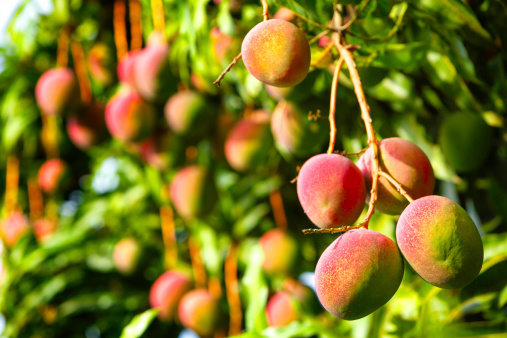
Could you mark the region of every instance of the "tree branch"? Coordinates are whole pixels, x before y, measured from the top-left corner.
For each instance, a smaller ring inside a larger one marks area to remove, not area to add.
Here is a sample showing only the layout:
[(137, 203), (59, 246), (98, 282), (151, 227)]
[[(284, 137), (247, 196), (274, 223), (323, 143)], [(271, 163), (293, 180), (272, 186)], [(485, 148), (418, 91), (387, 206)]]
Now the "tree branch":
[(331, 91), (330, 106), (329, 118), (330, 128), (330, 137), (329, 146), (327, 152), (329, 154), (333, 153), (335, 144), (337, 130), (336, 129), (335, 115), (336, 107), (336, 99), (338, 83), (339, 74), (341, 69), (344, 62), (344, 58), (340, 57), (335, 64), (335, 68), (333, 78)]
[(241, 52), (238, 56), (233, 59), (233, 60), (229, 65), (220, 75), (213, 83), (213, 84), (217, 84), (215, 85), (220, 86), (220, 83), (221, 81), (225, 76), (232, 68), (242, 57), (242, 56)]

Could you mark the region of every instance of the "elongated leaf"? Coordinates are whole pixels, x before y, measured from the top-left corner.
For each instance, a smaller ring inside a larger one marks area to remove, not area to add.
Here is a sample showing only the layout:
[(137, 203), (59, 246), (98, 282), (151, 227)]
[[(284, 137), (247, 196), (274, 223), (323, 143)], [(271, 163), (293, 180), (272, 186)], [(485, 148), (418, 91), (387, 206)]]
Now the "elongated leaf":
[(137, 338), (142, 336), (149, 326), (160, 310), (157, 309), (150, 309), (140, 314), (135, 316), (132, 320), (123, 330), (120, 338)]

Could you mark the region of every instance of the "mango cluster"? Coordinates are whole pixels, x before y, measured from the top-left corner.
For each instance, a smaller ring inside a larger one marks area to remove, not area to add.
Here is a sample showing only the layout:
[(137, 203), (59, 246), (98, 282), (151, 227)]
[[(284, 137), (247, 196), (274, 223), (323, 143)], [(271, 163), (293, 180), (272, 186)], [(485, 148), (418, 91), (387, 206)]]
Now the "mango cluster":
[[(349, 230), (339, 237), (322, 253), (315, 270), (315, 285), (318, 298), (325, 309), (337, 317), (348, 320), (359, 319), (373, 312), (390, 300), (403, 280), (405, 260), (419, 276), (434, 286), (453, 289), (462, 288), (475, 279), (481, 270), (483, 259), (483, 246), (477, 227), (463, 208), (445, 197), (432, 195), (435, 183), (431, 162), (418, 146), (401, 138), (389, 138), (378, 142), (379, 154), (378, 158), (380, 169), (394, 178), (415, 199), (410, 204), (384, 176), (379, 179), (375, 208), (381, 212), (400, 216), (396, 228), (396, 243), (381, 233), (363, 228)], [(369, 201), (368, 191), (372, 188), (372, 148), (370, 147), (359, 160), (357, 166), (346, 157), (336, 154), (319, 154), (306, 161), (300, 170), (297, 182), (297, 191), (300, 202), (309, 219), (321, 229), (335, 228), (354, 224), (363, 210), (365, 201)]]

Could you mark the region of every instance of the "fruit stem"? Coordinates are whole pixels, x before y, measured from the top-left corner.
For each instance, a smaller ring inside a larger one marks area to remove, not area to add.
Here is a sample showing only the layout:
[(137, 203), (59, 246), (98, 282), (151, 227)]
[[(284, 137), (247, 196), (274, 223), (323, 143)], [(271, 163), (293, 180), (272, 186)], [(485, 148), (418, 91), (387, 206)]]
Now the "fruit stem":
[(233, 243), (230, 248), (229, 253), (226, 258), (225, 263), (225, 275), (226, 295), (229, 306), (230, 315), (229, 332), (229, 336), (235, 336), (240, 334), (242, 327), (242, 319), (241, 300), (239, 295), (237, 269), (237, 253), (238, 249), (236, 243)]
[[(376, 134), (372, 123), (372, 119), (370, 115), (370, 109), (367, 103), (360, 78), (352, 55), (348, 48), (335, 41), (334, 42), (343, 58), (344, 58), (350, 73), (350, 77), (353, 83), (354, 89), (361, 111), (361, 117), (364, 121), (367, 134), (369, 147), (372, 147), (372, 187), (370, 192), (371, 194), (368, 211), (362, 224), (367, 228), (369, 220), (375, 211), (375, 205), (377, 198), (378, 181), (379, 161), (379, 151)], [(335, 17), (339, 15), (335, 10)]]
[(218, 78), (212, 83), (215, 84), (219, 87), (221, 81), (225, 76), (232, 68), (242, 57), (242, 56), (241, 52), (238, 56), (236, 56), (226, 69), (222, 72)]
[(160, 207), (160, 212), (162, 233), (165, 250), (165, 268), (168, 270), (176, 266), (178, 259), (178, 254), (177, 250), (175, 230), (174, 219), (174, 214), (172, 208), (168, 205), (164, 205)]
[(364, 226), (364, 222), (356, 225), (344, 226), (343, 226), (335, 228), (321, 229), (306, 229), (302, 230), (303, 234), (334, 234), (344, 232), (351, 230), (360, 228)]
[(71, 46), (71, 50), (74, 62), (74, 66), (78, 80), (80, 89), (81, 96), (82, 102), (88, 103), (92, 101), (92, 97), (90, 80), (87, 73), (87, 68), (85, 64), (83, 47), (78, 41), (73, 41)]
[(309, 39), (309, 43), (310, 45), (316, 42), (321, 38), (324, 36), (325, 36), (331, 32), (329, 29), (326, 29), (314, 37), (310, 40)]
[(115, 0), (114, 5), (114, 15), (113, 19), (114, 31), (114, 38), (117, 51), (117, 56), (119, 62), (128, 51), (126, 30), (125, 19), (125, 0)]
[(129, 12), (131, 37), (130, 46), (130, 50), (137, 50), (142, 48), (142, 36), (141, 13), (141, 6), (139, 0), (129, 0)]
[(357, 152), (350, 153), (345, 150), (341, 151), (337, 150), (338, 151), (334, 151), (334, 153), (337, 153), (344, 156), (358, 156), (362, 154), (368, 150), (370, 148), (368, 147), (365, 148)]
[(385, 172), (381, 170), (380, 169), (377, 173), (377, 175), (382, 176), (388, 180), (397, 190), (399, 193), (409, 201), (409, 203), (413, 202), (414, 199), (412, 198), (402, 186), (402, 185), (398, 182), (391, 176)]
[(59, 152), (58, 145), (59, 131), (55, 115), (47, 115), (41, 114), (42, 122), (42, 129), (41, 134), (42, 144), (46, 153), (46, 158), (59, 158)]
[(63, 68), (67, 67), (68, 63), (68, 51), (69, 43), (70, 29), (67, 25), (61, 29), (60, 34), (58, 39), (57, 52), (57, 66)]
[(338, 84), (338, 80), (341, 69), (344, 62), (344, 58), (340, 57), (336, 62), (335, 67), (332, 84), (331, 90), (330, 107), (329, 117), (330, 129), (330, 137), (329, 146), (327, 152), (329, 154), (333, 153), (335, 144), (337, 131), (336, 126), (335, 118), (336, 104), (336, 100)]
[(18, 206), (18, 202), (19, 176), (19, 161), (18, 157), (12, 155), (7, 157), (6, 176), (6, 188), (4, 208), (4, 213), (8, 212), (12, 212), (16, 210)]
[(163, 32), (165, 31), (165, 25), (164, 10), (163, 5), (161, 0), (151, 0), (152, 18), (154, 26), (154, 29)]
[(206, 274), (206, 270), (201, 256), (200, 247), (196, 240), (192, 237), (189, 237), (188, 244), (190, 255), (191, 262), (195, 283), (196, 288), (206, 288), (207, 280)]
[(28, 195), (28, 199), (30, 211), (30, 218), (32, 222), (34, 222), (43, 216), (43, 197), (36, 178), (32, 178), (27, 181)]
[(269, 20), (269, 6), (267, 2), (267, 0), (261, 0), (261, 1), (263, 8), (263, 21), (265, 21)]
[(287, 221), (282, 199), (280, 191), (277, 189), (270, 193), (270, 194), (269, 198), (276, 224), (280, 229), (287, 230)]

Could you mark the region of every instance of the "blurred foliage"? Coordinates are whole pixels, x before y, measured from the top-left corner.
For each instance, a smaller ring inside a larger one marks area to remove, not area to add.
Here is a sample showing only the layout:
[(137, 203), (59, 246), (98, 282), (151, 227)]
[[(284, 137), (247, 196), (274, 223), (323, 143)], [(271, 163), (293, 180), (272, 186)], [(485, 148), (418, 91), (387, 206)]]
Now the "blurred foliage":
[[(2, 337), (177, 337), (182, 326), (157, 320), (155, 311), (149, 310), (149, 290), (154, 280), (164, 272), (164, 250), (159, 209), (165, 202), (162, 191), (180, 167), (191, 162), (212, 167), (219, 194), (218, 204), (207, 218), (187, 222), (177, 215), (175, 221), (180, 266), (190, 266), (188, 237), (197, 239), (208, 276), (217, 277), (224, 290), (224, 262), (231, 244), (239, 243), (239, 287), (244, 315), (242, 337), (422, 337), (483, 336), (507, 332), (507, 106), (507, 19), (507, 5), (501, 0), (468, 1), (452, 0), (440, 1), (340, 0), (344, 19), (357, 18), (343, 34), (348, 44), (357, 46), (355, 56), (379, 138), (399, 136), (418, 144), (429, 157), (438, 180), (435, 192), (459, 202), (474, 219), (483, 237), (485, 260), (480, 276), (463, 290), (441, 290), (426, 283), (407, 266), (401, 288), (386, 305), (368, 317), (347, 323), (326, 313), (307, 315), (283, 328), (268, 328), (264, 313), (269, 294), (280, 288), (282, 277), (264, 275), (261, 266), (264, 258), (257, 239), (275, 225), (269, 194), (280, 189), (291, 233), (300, 245), (301, 256), (293, 276), (313, 271), (319, 255), (336, 236), (303, 236), (300, 230), (313, 227), (299, 205), (295, 185), (290, 183), (305, 160), (281, 157), (273, 146), (260, 170), (237, 174), (227, 164), (211, 136), (195, 143), (180, 139), (179, 150), (169, 154), (173, 165), (167, 170), (158, 170), (142, 162), (137, 155), (118, 141), (109, 140), (84, 152), (73, 146), (66, 135), (64, 118), (58, 117), (60, 154), (73, 170), (70, 187), (45, 200), (45, 213), (58, 210), (58, 229), (46, 242), (38, 243), (31, 231), (11, 248), (4, 248), (0, 287), (0, 312), (6, 323)], [(54, 0), (51, 13), (26, 16), (37, 0), (24, 0), (9, 25), (7, 42), (0, 49), (0, 191), (6, 191), (7, 157), (16, 155), (20, 160), (18, 204), (27, 216), (30, 210), (27, 182), (35, 177), (46, 157), (40, 138), (42, 122), (34, 96), (35, 84), (42, 73), (56, 64), (58, 38), (63, 27), (72, 27), (72, 37), (88, 52), (97, 41), (107, 45), (116, 61), (113, 27), (113, 0)], [(164, 0), (165, 33), (170, 45), (169, 59), (172, 71), (183, 87), (193, 88), (192, 76), (201, 78), (210, 101), (220, 102), (220, 112), (236, 120), (246, 111), (261, 108), (272, 111), (277, 102), (268, 95), (263, 85), (249, 74), (240, 61), (226, 76), (219, 89), (210, 85), (240, 50), (241, 40), (251, 27), (262, 20), (262, 7), (259, 0), (190, 1)], [(480, 114), (493, 129), (493, 146), (481, 168), (468, 174), (456, 173), (446, 161), (438, 143), (438, 130), (446, 116), (462, 110)], [(337, 101), (337, 149), (352, 152), (361, 150), (368, 143), (347, 69), (341, 73)], [(270, 16), (283, 6), (298, 14), (294, 21), (311, 39), (323, 30), (303, 18), (325, 25), (332, 20), (332, 1), (270, 0)], [(327, 68), (310, 70), (315, 80), (303, 89), (310, 94), (299, 103), (308, 111), (327, 113), (332, 76)], [(142, 248), (142, 264), (134, 274), (125, 276), (117, 271), (111, 257), (115, 243), (129, 235), (138, 239)], [(395, 217), (375, 213), (370, 227), (394, 239)], [(151, 0), (141, 0), (142, 32), (145, 42), (153, 29)], [(104, 86), (92, 81), (93, 100), (104, 104), (119, 88), (118, 84)], [(212, 30), (217, 27), (231, 40), (221, 59), (216, 58)], [(189, 147), (197, 150), (197, 158), (180, 156)], [(226, 296), (221, 297), (221, 307), (228, 313)], [(69, 68), (75, 65), (69, 53)]]

